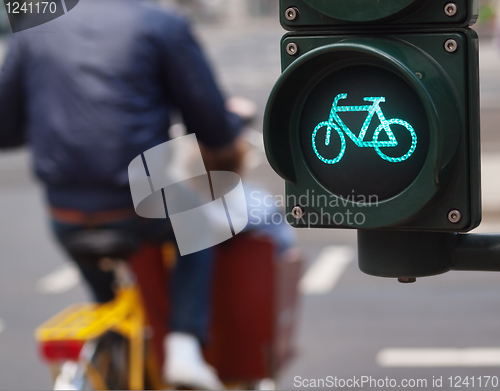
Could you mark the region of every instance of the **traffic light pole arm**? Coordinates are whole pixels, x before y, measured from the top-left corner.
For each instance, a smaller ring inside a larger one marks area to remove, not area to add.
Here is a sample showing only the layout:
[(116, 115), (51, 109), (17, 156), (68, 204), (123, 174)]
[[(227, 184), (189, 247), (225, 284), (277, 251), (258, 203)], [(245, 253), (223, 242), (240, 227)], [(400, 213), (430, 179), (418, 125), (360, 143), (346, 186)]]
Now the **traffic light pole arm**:
[(500, 234), (468, 234), (374, 230), (358, 230), (358, 257), (360, 270), (368, 274), (382, 277), (405, 278), (414, 278), (435, 275), (445, 273), (451, 270), (476, 271), (500, 271)]
[(500, 271), (500, 234), (455, 234), (455, 246), (451, 258), (451, 263), (450, 270), (475, 271)]

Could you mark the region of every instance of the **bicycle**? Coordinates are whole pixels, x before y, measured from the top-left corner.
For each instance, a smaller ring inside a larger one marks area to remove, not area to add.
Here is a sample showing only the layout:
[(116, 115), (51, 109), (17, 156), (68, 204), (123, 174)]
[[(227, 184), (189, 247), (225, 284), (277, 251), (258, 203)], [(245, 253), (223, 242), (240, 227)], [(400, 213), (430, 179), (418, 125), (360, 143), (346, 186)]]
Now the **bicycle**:
[(125, 260), (138, 249), (137, 241), (125, 232), (108, 230), (80, 231), (66, 238), (66, 245), (70, 254), (81, 262), (95, 262), (104, 270), (113, 272), (117, 286), (115, 298), (110, 302), (102, 304), (95, 303), (77, 304), (71, 306), (38, 327), (35, 334), (41, 348), (42, 356), (49, 361), (54, 381), (54, 389), (94, 389), (98, 390), (113, 389), (145, 389), (146, 384), (155, 389), (165, 388), (158, 371), (155, 367), (151, 350), (146, 348), (146, 317), (140, 292), (133, 276)]
[[(114, 273), (117, 286), (115, 300), (104, 304), (89, 303), (72, 305), (40, 326), (35, 332), (43, 358), (48, 362), (52, 372), (55, 389), (173, 389), (172, 385), (164, 384), (161, 377), (162, 346), (167, 316), (158, 316), (158, 308), (167, 308), (163, 304), (158, 307), (147, 307), (150, 301), (141, 299), (145, 291), (135, 281), (146, 281), (149, 286), (154, 285), (150, 275), (144, 277), (145, 260), (155, 259), (161, 264), (148, 272), (158, 276), (158, 270), (171, 268), (176, 256), (173, 243), (167, 243), (161, 248), (150, 245), (137, 249), (133, 240), (123, 231), (96, 230), (78, 232), (67, 237), (65, 245), (76, 260), (87, 262), (98, 262), (101, 267)], [(213, 343), (206, 348), (206, 355), (218, 371), (228, 389), (255, 389), (264, 379), (267, 387), (274, 385), (274, 378), (277, 372), (292, 356), (291, 340), (294, 318), (289, 316), (287, 322), (283, 322), (281, 313), (295, 314), (297, 285), (300, 277), (301, 257), (295, 252), (291, 252), (280, 262), (269, 262), (273, 257), (274, 249), (271, 243), (263, 238), (244, 234), (234, 238), (219, 248), (215, 280), (212, 334)], [(156, 290), (156, 297), (165, 299), (164, 286)]]
[[(346, 93), (341, 93), (335, 97), (328, 121), (320, 122), (315, 128), (312, 135), (312, 145), (315, 153), (319, 160), (327, 164), (333, 165), (337, 163), (343, 158), (346, 148), (346, 141), (343, 132), (359, 147), (372, 147), (381, 158), (389, 162), (397, 163), (407, 160), (414, 152), (417, 146), (417, 136), (412, 126), (407, 122), (400, 119), (394, 118), (387, 120), (384, 115), (380, 107), (380, 103), (385, 102), (385, 97), (365, 97), (363, 101), (372, 102), (372, 105), (356, 106), (338, 106), (339, 100), (348, 98)], [(399, 125), (405, 127), (410, 133), (412, 141), (409, 151), (399, 157), (392, 157), (383, 153), (380, 148), (387, 147), (395, 147), (399, 145), (394, 134), (391, 129), (391, 125)], [(322, 156), (319, 152), (316, 145), (316, 139), (318, 131), (325, 126), (326, 128), (325, 145), (328, 146), (331, 141), (332, 128), (338, 133), (341, 143), (340, 153), (334, 159), (328, 159)], [(340, 112), (364, 112), (365, 110), (368, 114), (357, 137), (342, 120), (337, 113)], [(375, 113), (380, 121), (380, 125), (375, 129), (372, 141), (364, 141), (368, 129)], [(379, 141), (379, 136), (382, 130), (387, 134), (389, 141)]]

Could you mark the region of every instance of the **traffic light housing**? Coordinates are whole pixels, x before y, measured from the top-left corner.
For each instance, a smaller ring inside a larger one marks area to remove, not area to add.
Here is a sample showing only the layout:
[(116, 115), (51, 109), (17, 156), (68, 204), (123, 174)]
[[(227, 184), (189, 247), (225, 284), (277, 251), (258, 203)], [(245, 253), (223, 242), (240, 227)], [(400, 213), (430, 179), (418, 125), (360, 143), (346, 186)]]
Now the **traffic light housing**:
[(478, 37), (468, 26), (477, 19), (477, 1), (466, 0), (450, 2), (438, 0), (280, 0), (280, 14), (282, 26), (291, 31), (281, 41), (282, 74), (271, 93), (265, 115), (264, 136), (267, 157), (272, 167), (286, 182), (287, 221), (294, 227), (382, 229), (416, 231), (465, 232), (478, 226), (481, 218), (480, 189), (478, 60)]
[(433, 0), (379, 0), (375, 1), (363, 0), (280, 0), (280, 18), (282, 26), (287, 30), (319, 30), (357, 28), (361, 26), (366, 29), (401, 27), (405, 29), (424, 28), (441, 28), (446, 26), (459, 27), (468, 27), (476, 22), (478, 15), (478, 2), (469, 0), (455, 0), (451, 1)]

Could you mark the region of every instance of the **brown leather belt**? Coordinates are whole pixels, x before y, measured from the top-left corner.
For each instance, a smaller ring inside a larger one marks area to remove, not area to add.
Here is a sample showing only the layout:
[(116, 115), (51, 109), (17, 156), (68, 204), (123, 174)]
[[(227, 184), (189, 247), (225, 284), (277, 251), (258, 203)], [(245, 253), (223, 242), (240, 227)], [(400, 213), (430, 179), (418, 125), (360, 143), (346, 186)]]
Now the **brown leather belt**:
[(134, 209), (129, 207), (125, 208), (103, 211), (89, 213), (78, 210), (50, 207), (50, 212), (54, 220), (59, 222), (73, 224), (91, 226), (95, 226), (104, 224), (117, 222), (129, 218), (138, 217)]

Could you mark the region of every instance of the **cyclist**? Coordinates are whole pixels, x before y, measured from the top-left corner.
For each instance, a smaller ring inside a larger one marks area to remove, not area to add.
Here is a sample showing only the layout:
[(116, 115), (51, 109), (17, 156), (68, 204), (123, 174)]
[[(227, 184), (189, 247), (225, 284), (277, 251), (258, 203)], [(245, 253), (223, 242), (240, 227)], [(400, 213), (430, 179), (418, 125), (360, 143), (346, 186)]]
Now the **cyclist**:
[[(54, 232), (60, 241), (69, 233), (79, 230), (106, 228), (126, 229), (142, 240), (164, 241), (171, 233), (167, 220), (149, 220), (138, 217), (133, 208), (127, 173), (128, 164), (139, 154), (169, 140), (168, 132), (172, 111), (179, 110), (189, 133), (195, 133), (210, 164), (206, 169), (230, 169), (239, 166), (241, 153), (236, 141), (240, 128), (240, 118), (225, 109), (225, 103), (199, 46), (194, 39), (187, 23), (183, 18), (158, 6), (139, 0), (83, 0), (70, 12), (46, 24), (13, 35), (0, 76), (0, 147), (11, 147), (28, 143), (33, 151), (35, 172), (44, 184)], [(200, 388), (217, 389), (223, 388), (212, 368), (204, 361), (200, 347), (207, 339), (212, 251), (208, 249), (182, 257), (177, 261), (172, 288), (172, 319), (165, 347), (168, 359), (163, 373), (169, 383)], [(97, 267), (79, 264), (79, 268), (90, 286), (97, 301), (105, 302), (113, 299), (112, 276)]]

